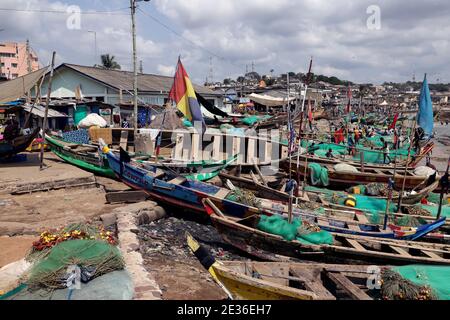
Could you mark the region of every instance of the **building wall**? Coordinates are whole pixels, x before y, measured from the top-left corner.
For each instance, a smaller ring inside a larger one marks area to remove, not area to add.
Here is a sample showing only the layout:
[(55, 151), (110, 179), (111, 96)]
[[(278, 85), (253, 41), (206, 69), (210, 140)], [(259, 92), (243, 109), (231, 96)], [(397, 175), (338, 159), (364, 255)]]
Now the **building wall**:
[[(20, 43), (9, 42), (5, 43), (0, 43), (0, 76), (3, 76), (9, 79), (14, 79), (21, 76), (28, 74), (28, 65), (26, 51), (26, 43)], [(38, 57), (35, 53), (31, 51), (30, 54), (30, 59), (31, 71), (35, 71), (39, 69)]]

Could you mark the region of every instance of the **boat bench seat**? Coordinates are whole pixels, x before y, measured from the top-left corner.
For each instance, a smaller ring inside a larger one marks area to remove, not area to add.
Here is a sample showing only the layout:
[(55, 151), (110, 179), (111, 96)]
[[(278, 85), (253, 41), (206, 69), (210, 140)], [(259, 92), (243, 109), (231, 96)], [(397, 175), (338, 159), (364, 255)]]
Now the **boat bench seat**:
[(227, 197), (230, 192), (230, 190), (224, 189), (220, 189), (215, 195), (217, 198), (224, 199)]
[(182, 177), (178, 177), (169, 181), (168, 182), (168, 183), (178, 185), (180, 185), (186, 182), (187, 180), (186, 178)]
[(157, 169), (156, 173), (150, 172), (149, 171), (148, 175), (155, 179), (157, 179), (162, 178), (165, 174), (165, 172), (159, 169)]

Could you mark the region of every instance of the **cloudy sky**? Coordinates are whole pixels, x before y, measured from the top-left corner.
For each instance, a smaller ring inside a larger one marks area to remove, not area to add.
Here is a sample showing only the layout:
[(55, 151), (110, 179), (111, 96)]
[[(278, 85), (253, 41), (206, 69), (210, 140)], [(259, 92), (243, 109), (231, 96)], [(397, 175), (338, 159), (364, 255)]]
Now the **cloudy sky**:
[[(450, 14), (450, 4), (448, 0), (263, 0), (153, 0), (140, 3), (137, 18), (139, 60), (143, 60), (144, 72), (172, 75), (179, 55), (192, 79), (197, 82), (203, 82), (209, 72), (210, 57), (212, 59), (214, 80), (221, 80), (227, 77), (236, 78), (254, 63), (255, 70), (261, 74), (269, 74), (272, 68), (276, 74), (292, 71), (305, 73), (310, 56), (314, 57), (314, 72), (358, 82), (408, 81), (412, 79), (414, 72), (419, 80), (427, 71), (430, 82), (442, 81), (450, 83), (450, 25), (448, 21)], [(43, 64), (48, 64), (52, 50), (57, 50), (57, 63), (66, 62), (87, 65), (98, 63), (95, 56), (94, 35), (91, 31), (96, 31), (99, 54), (108, 53), (114, 55), (123, 68), (132, 70), (129, 0), (0, 0), (0, 41), (24, 41), (28, 38)], [(80, 29), (70, 14), (66, 13), (67, 8), (75, 5), (81, 9)], [(375, 4), (380, 10), (380, 21), (372, 9)]]

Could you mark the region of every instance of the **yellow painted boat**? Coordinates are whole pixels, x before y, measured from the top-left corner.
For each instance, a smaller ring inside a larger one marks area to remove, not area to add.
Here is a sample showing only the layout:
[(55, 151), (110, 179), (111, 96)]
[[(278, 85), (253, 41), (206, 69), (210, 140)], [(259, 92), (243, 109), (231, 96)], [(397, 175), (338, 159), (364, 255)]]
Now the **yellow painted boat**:
[(367, 284), (373, 274), (368, 266), (354, 265), (339, 265), (284, 262), (269, 262), (239, 261), (220, 262), (215, 260), (205, 248), (201, 247), (191, 235), (187, 234), (188, 245), (201, 263), (209, 272), (216, 282), (227, 294), (230, 299), (237, 300), (338, 300), (342, 299), (363, 300), (373, 300), (372, 294), (368, 288)]

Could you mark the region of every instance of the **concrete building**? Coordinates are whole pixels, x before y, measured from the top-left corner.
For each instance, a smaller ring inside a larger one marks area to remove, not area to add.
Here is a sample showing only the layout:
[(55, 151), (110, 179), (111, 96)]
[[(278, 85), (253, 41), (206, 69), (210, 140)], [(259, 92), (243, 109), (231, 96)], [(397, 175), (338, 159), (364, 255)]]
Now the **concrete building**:
[(39, 69), (39, 64), (37, 56), (30, 48), (28, 58), (27, 55), (27, 43), (6, 42), (4, 43), (0, 43), (0, 76), (9, 80), (22, 76)]

